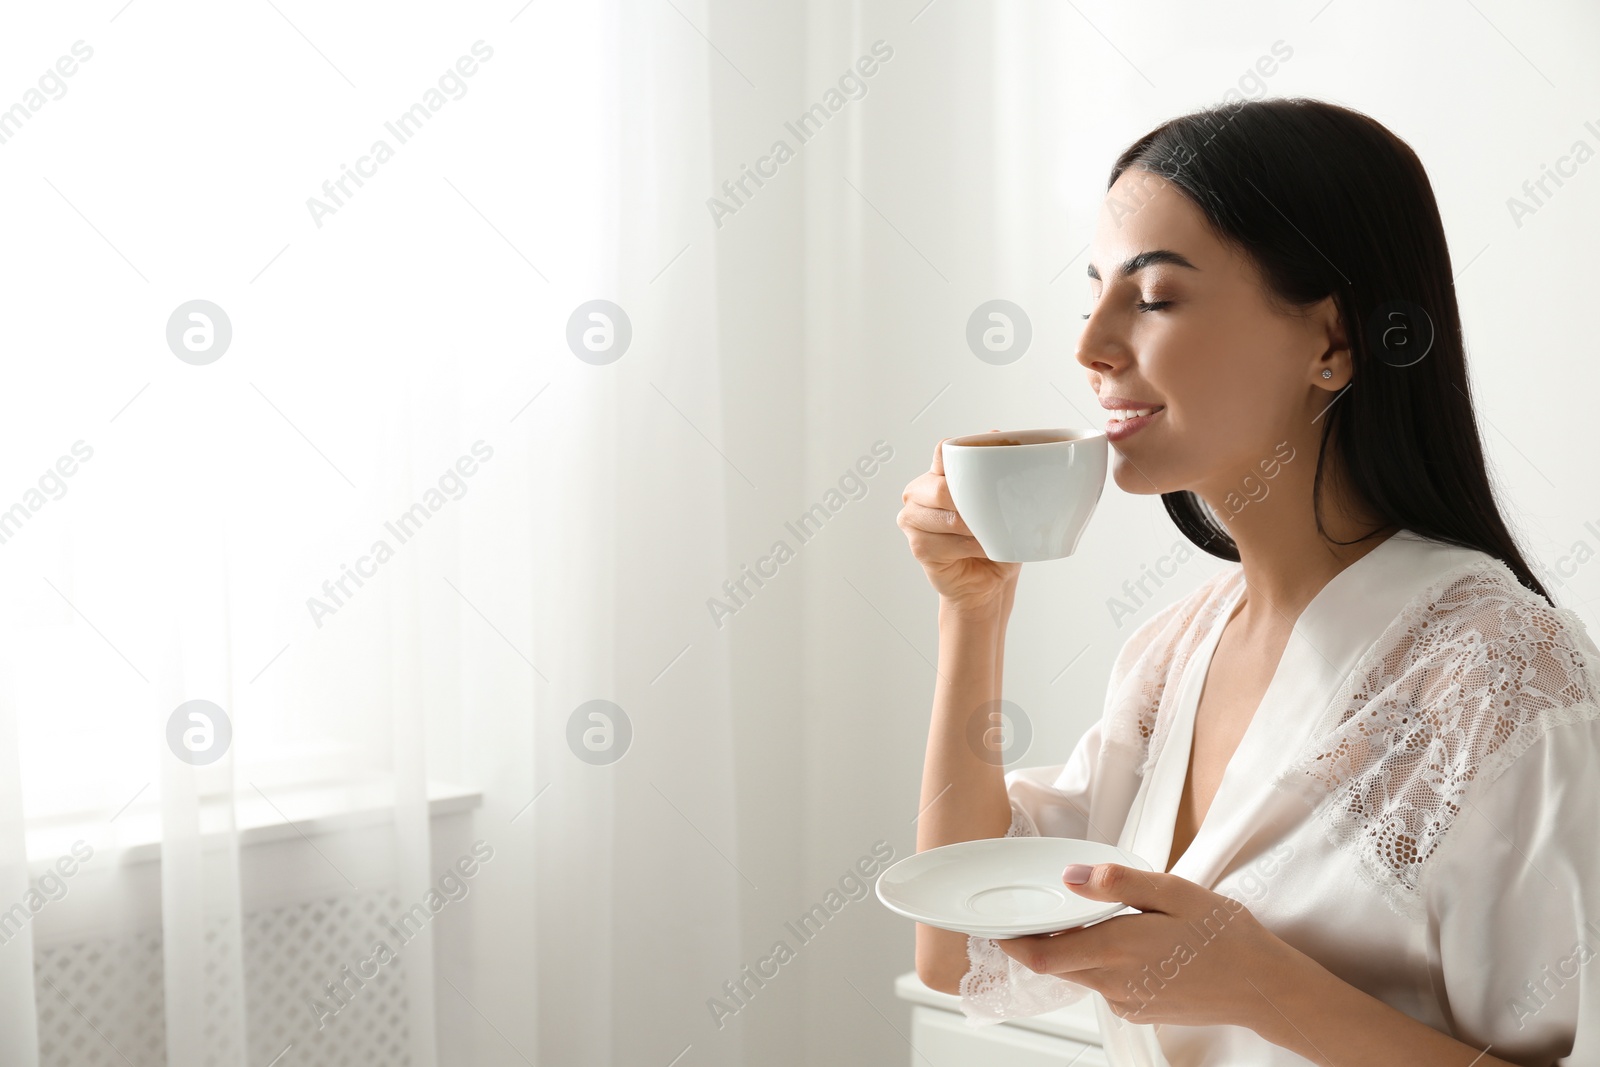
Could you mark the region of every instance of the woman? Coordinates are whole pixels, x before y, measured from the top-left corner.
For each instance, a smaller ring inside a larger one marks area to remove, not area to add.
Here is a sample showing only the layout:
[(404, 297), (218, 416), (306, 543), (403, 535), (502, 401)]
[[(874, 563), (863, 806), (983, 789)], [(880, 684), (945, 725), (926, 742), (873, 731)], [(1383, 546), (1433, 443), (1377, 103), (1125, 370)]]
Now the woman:
[(1011, 771), (967, 746), (969, 717), (999, 698), (1005, 628), (1021, 565), (989, 561), (952, 506), (940, 460), (906, 487), (899, 523), (940, 598), (939, 670), (922, 792), (918, 850), (975, 838), (1037, 834), (1105, 840), (1148, 861), (1156, 874), (1117, 864), (1066, 870), (1063, 881), (1083, 896), (1136, 908), (1077, 931), (994, 942), (918, 925), (917, 972), (928, 985), (956, 993), (977, 1021), (1040, 1013), (1096, 991), (1104, 1030), (1141, 1036), (1172, 1064), (1600, 1064), (1600, 937), (1600, 708), (1596, 649), (1571, 611), (1555, 609), (1496, 509), (1471, 404), (1449, 256), (1431, 185), (1412, 150), (1372, 118), (1322, 102), (1299, 99), (1247, 102), (1179, 117), (1138, 140), (1116, 162), (1089, 257), (1091, 305), (1077, 356), (1109, 417), (1115, 483), (1130, 493), (1159, 493), (1181, 532), (1210, 554), (1238, 562), (1144, 623), (1116, 658), (1103, 713), (1063, 766)]

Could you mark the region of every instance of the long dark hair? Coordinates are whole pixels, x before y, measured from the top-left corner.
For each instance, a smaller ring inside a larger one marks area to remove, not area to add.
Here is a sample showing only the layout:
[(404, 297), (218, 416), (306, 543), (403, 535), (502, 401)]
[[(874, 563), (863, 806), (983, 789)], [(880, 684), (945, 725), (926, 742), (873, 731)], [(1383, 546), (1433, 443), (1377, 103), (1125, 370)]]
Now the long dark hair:
[[(1130, 167), (1160, 174), (1196, 203), (1216, 234), (1254, 260), (1272, 294), (1287, 307), (1305, 308), (1333, 294), (1352, 350), (1352, 381), (1322, 415), (1321, 443), (1314, 483), (1318, 531), (1324, 534), (1321, 503), (1326, 461), (1335, 453), (1341, 482), (1388, 524), (1367, 537), (1395, 525), (1436, 541), (1476, 549), (1499, 559), (1530, 589), (1551, 600), (1518, 548), (1495, 503), (1469, 391), (1463, 339), (1450, 259), (1439, 212), (1425, 169), (1409, 146), (1370, 116), (1326, 102), (1295, 98), (1233, 102), (1175, 118), (1140, 138), (1116, 159), (1107, 189)], [(1162, 494), (1166, 509), (1187, 539), (1214, 556), (1238, 562), (1238, 547), (1195, 493), (1181, 491)]]

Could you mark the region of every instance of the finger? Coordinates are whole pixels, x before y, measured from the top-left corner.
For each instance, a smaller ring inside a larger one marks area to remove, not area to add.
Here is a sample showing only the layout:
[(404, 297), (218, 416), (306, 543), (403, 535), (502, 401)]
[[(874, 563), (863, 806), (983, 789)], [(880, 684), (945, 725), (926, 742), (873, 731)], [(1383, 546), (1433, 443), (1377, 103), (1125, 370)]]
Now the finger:
[(903, 523), (930, 533), (951, 533), (971, 538), (973, 534), (958, 512), (950, 509), (931, 507), (914, 500), (908, 500), (902, 509)]
[[(1124, 904), (1145, 912), (1153, 911), (1168, 914), (1178, 914), (1191, 907), (1197, 907), (1216, 894), (1187, 879), (1167, 873), (1148, 871), (1115, 863), (1105, 863), (1092, 866), (1072, 864), (1063, 871), (1063, 883), (1080, 896), (1090, 899)], [(1086, 876), (1086, 881), (1069, 880)]]
[(921, 533), (912, 544), (912, 553), (916, 561), (924, 565), (947, 565), (974, 558), (987, 558), (975, 538), (949, 534), (933, 534)]
[(914, 558), (925, 564), (947, 564), (970, 558), (988, 558), (975, 537), (960, 534), (931, 531), (915, 527), (902, 517), (899, 524), (906, 533)]
[(955, 512), (955, 505), (949, 490), (948, 482), (944, 476), (933, 471), (929, 471), (919, 475), (907, 484), (902, 494), (902, 502), (914, 502), (930, 508), (942, 509)]
[(1000, 949), (1023, 966), (1042, 974), (1079, 974), (1078, 981), (1084, 981), (1080, 973), (1092, 970), (1098, 962), (1094, 952), (1086, 942), (1077, 935), (1089, 933), (1089, 928), (1036, 935), (1032, 935), (995, 941)]

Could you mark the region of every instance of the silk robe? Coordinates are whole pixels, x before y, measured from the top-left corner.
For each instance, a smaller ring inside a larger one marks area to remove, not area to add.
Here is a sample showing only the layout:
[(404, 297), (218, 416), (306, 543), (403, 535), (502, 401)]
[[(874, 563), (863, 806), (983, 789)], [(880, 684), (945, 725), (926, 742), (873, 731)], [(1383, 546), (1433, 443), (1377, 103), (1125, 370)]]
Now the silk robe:
[[(1521, 1064), (1600, 1065), (1600, 656), (1578, 617), (1525, 589), (1503, 563), (1481, 552), (1446, 546), (1401, 530), (1335, 576), (1304, 609), (1192, 843), (1170, 871), (1243, 903), (1268, 929), (1346, 981), (1413, 1018), (1502, 1059)], [(1237, 564), (1151, 618), (1128, 638), (1113, 667), (1104, 710), (1062, 766), (1020, 768), (1006, 774), (1014, 834), (1050, 835), (1110, 842), (1166, 870), (1190, 753), (1195, 710), (1213, 649), (1245, 586)], [(1310, 1062), (1237, 1025), (1136, 1024), (1119, 1019), (1085, 986), (1023, 968), (986, 939), (969, 938), (969, 970), (961, 985), (963, 1008), (973, 1025), (1041, 1013), (1092, 995), (1113, 1064), (1276, 1066)]]

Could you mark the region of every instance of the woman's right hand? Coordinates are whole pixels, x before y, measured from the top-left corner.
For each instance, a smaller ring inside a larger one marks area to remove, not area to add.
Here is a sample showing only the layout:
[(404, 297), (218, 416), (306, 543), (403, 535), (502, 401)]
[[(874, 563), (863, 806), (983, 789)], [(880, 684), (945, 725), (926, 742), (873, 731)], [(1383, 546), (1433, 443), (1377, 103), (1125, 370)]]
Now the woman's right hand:
[(936, 446), (931, 469), (908, 483), (902, 495), (904, 505), (897, 517), (897, 525), (905, 532), (913, 556), (923, 565), (926, 575), (945, 605), (962, 610), (1000, 609), (1018, 580), (1022, 564), (990, 560), (956, 510), (944, 473), (941, 440)]

